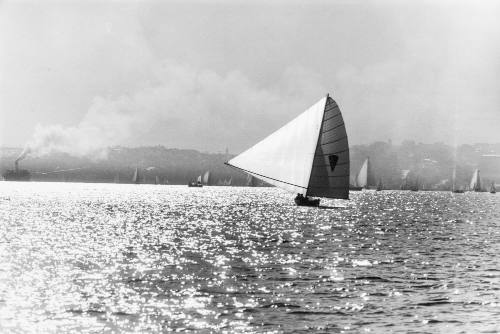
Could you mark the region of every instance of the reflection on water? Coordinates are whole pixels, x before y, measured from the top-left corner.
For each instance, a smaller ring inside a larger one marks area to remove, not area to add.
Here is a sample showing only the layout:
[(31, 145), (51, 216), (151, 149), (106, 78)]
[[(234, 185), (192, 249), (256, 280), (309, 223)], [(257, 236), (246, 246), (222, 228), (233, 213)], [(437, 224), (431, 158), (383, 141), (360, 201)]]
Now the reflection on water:
[(350, 201), (325, 200), (323, 209), (294, 207), (292, 196), (273, 188), (189, 187), (179, 186), (75, 184), (67, 183), (25, 183), (1, 182), (0, 187), (0, 332), (166, 332), (172, 330), (202, 332), (409, 332), (496, 332), (500, 330), (500, 196), (487, 193), (456, 194), (428, 192), (353, 192)]

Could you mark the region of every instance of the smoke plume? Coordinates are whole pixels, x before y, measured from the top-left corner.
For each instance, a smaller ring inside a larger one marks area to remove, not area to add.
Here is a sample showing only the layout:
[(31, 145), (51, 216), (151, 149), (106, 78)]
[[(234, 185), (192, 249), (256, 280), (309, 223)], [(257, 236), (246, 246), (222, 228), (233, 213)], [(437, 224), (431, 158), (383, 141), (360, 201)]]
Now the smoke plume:
[(42, 155), (54, 152), (63, 152), (76, 156), (91, 156), (95, 158), (105, 158), (108, 147), (118, 145), (136, 146), (161, 144), (169, 147), (202, 149), (210, 151), (221, 150), (229, 146), (232, 151), (241, 150), (256, 140), (264, 136), (295, 116), (317, 99), (322, 98), (318, 94), (327, 93), (326, 89), (320, 84), (317, 76), (301, 68), (288, 68), (273, 87), (258, 87), (237, 70), (223, 75), (211, 70), (200, 70), (181, 64), (170, 62), (165, 62), (156, 68), (152, 81), (140, 83), (141, 88), (134, 92), (111, 97), (98, 96), (94, 98), (88, 110), (77, 125), (68, 127), (57, 125), (38, 125), (31, 140), (28, 144), (33, 154)]

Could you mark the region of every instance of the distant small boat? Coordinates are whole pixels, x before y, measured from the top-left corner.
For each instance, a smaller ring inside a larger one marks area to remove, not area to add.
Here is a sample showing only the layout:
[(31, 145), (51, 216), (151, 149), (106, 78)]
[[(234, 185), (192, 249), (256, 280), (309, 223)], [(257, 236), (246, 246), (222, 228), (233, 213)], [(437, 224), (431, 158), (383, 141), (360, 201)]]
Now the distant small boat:
[(132, 178), (132, 182), (136, 184), (140, 183), (139, 182), (139, 171), (137, 167), (136, 167)]
[(475, 169), (469, 186), (469, 190), (471, 191), (478, 192), (482, 192), (481, 183), (480, 173), (479, 169)]
[(255, 145), (226, 163), (255, 177), (297, 195), (295, 201), (297, 205), (319, 206), (319, 200), (309, 199), (309, 196), (344, 199), (349, 199), (349, 151), (348, 140), (344, 122), (338, 104), (328, 95), (291, 121)]
[(250, 174), (247, 174), (246, 186), (249, 187), (254, 187), (258, 186), (258, 179), (257, 179)]
[(232, 177), (228, 178), (230, 179), (226, 179), (223, 181), (223, 185), (226, 186), (231, 186), (232, 184)]
[(496, 187), (494, 182), (492, 182), (490, 188), (490, 193), (495, 194), (496, 192)]
[(211, 185), (211, 179), (210, 175), (211, 177), (210, 171), (206, 171), (204, 175), (203, 176), (203, 180), (202, 180), (203, 185)]
[(188, 183), (188, 187), (203, 187), (202, 181), (202, 177), (201, 175), (199, 176), (198, 177), (196, 181), (191, 181)]
[[(363, 163), (359, 171), (354, 180), (354, 184), (353, 184), (352, 188), (369, 189), (373, 189), (375, 185), (369, 157), (367, 157)], [(357, 189), (351, 189), (354, 190), (359, 190)]]

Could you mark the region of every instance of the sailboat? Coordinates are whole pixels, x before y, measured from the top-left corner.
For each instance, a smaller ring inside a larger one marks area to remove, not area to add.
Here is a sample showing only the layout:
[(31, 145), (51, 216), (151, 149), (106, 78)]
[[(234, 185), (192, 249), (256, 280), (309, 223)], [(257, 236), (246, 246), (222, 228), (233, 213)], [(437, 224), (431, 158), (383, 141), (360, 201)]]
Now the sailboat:
[(204, 185), (210, 185), (211, 178), (210, 177), (210, 171), (206, 171), (204, 175), (203, 176), (203, 180), (202, 180)]
[(481, 185), (480, 173), (479, 169), (475, 169), (475, 170), (472, 177), (469, 188), (470, 191), (478, 192), (482, 192)]
[(492, 182), (490, 188), (490, 193), (494, 194), (496, 193), (496, 189), (495, 182)]
[(367, 189), (373, 186), (374, 184), (372, 175), (371, 170), (371, 165), (369, 159), (369, 157), (367, 157), (359, 171), (354, 180), (354, 185), (352, 185), (356, 188), (363, 189)]
[(294, 119), (252, 147), (230, 160), (226, 164), (243, 171), (270, 184), (297, 195), (295, 201), (297, 205), (314, 206), (319, 206), (319, 199), (313, 200), (308, 197), (321, 197), (345, 199), (349, 199), (349, 151), (347, 135), (344, 122), (339, 108), (336, 102), (327, 95)]
[(232, 184), (232, 176), (228, 179), (224, 179), (223, 184), (225, 186), (231, 186)]
[(203, 176), (199, 175), (196, 181), (191, 181), (188, 183), (188, 187), (203, 187), (202, 181), (202, 177)]
[(258, 179), (257, 179), (253, 176), (251, 174), (247, 174), (246, 185), (248, 187), (254, 187), (258, 186)]
[(132, 182), (136, 184), (140, 183), (139, 182), (139, 172), (137, 166), (136, 168), (133, 175)]

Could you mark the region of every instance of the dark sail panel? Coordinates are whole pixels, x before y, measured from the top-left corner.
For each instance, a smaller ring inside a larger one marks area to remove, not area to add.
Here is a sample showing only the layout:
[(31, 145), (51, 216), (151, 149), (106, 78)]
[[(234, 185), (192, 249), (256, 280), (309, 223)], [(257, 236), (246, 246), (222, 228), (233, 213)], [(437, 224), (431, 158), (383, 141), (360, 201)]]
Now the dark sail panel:
[(316, 149), (307, 191), (306, 195), (320, 197), (348, 199), (349, 195), (349, 152), (347, 135), (344, 123), (339, 107), (332, 98), (328, 97), (326, 103), (324, 115)]

